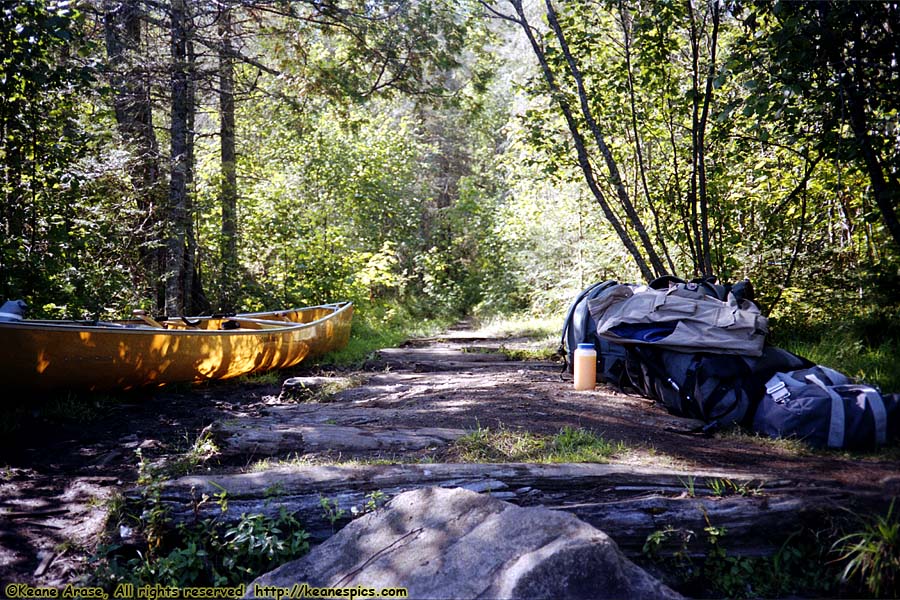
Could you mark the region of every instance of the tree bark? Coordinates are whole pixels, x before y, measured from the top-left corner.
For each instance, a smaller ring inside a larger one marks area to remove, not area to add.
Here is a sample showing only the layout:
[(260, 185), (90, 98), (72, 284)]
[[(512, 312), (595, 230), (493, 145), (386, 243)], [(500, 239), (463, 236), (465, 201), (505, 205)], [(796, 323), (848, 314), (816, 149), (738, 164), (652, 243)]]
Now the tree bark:
[(709, 203), (706, 174), (705, 136), (710, 104), (711, 102), (715, 69), (718, 32), (720, 20), (719, 5), (718, 1), (713, 1), (712, 6), (713, 29), (711, 38), (710, 61), (705, 87), (702, 110), (698, 125), (697, 140), (697, 160), (702, 242), (703, 256), (703, 276), (712, 276), (711, 247), (709, 225)]
[(155, 310), (160, 311), (164, 307), (163, 262), (163, 250), (156, 246), (159, 234), (165, 196), (160, 171), (160, 153), (153, 123), (150, 85), (146, 74), (130, 57), (141, 47), (142, 13), (135, 0), (106, 0), (103, 5), (105, 44), (111, 70), (109, 78), (118, 130), (123, 139), (133, 147), (135, 157), (129, 164), (129, 175), (134, 185), (137, 207), (145, 215), (136, 232), (140, 240), (140, 252), (143, 268), (154, 292)]
[(189, 125), (191, 108), (189, 98), (188, 40), (190, 33), (190, 20), (186, 0), (172, 0), (170, 11), (170, 31), (172, 64), (171, 81), (171, 122), (170, 126), (171, 148), (170, 164), (171, 168), (168, 204), (167, 208), (168, 228), (166, 238), (166, 286), (165, 313), (171, 316), (183, 315), (185, 306), (184, 286), (185, 278), (185, 249), (191, 216), (188, 212), (188, 193), (187, 184), (190, 166)]
[(219, 61), (219, 98), (220, 120), (221, 178), (220, 196), (221, 216), (221, 244), (220, 249), (221, 271), (219, 309), (226, 312), (234, 310), (236, 301), (238, 260), (237, 231), (237, 188), (235, 134), (234, 66), (232, 42), (232, 16), (230, 8), (224, 7), (220, 10), (218, 30), (220, 38)]

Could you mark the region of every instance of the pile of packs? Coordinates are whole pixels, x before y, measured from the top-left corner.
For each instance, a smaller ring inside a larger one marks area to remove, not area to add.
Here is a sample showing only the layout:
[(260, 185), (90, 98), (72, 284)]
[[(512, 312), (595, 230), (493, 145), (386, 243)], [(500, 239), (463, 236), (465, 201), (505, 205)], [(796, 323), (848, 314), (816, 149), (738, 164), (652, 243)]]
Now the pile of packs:
[(852, 383), (847, 376), (766, 343), (768, 321), (753, 301), (752, 285), (746, 280), (732, 286), (717, 285), (713, 280), (699, 280), (689, 283), (669, 275), (645, 285), (631, 285), (610, 281), (600, 282), (583, 291), (570, 306), (563, 329), (560, 350), (572, 365), (572, 353), (579, 343), (593, 343), (597, 352), (597, 379), (624, 389), (631, 388), (656, 400), (674, 414), (703, 420), (706, 432), (738, 424), (773, 438), (786, 437), (802, 439), (814, 446), (836, 448), (870, 448), (883, 444), (900, 432), (900, 394), (883, 394), (874, 386)]

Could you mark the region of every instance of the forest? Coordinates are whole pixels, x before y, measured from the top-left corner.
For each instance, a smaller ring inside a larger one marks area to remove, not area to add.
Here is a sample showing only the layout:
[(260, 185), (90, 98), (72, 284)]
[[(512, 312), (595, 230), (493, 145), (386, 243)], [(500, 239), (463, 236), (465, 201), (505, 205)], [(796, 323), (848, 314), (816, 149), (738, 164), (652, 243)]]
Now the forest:
[[(596, 527), (612, 528), (629, 557), (688, 577), (679, 591), (704, 597), (897, 596), (900, 525), (895, 512), (897, 440), (876, 451), (811, 450), (796, 440), (774, 441), (745, 433), (674, 430), (664, 409), (634, 395), (571, 391), (549, 349), (507, 348), (504, 340), (425, 338), (426, 347), (388, 348), (425, 331), (432, 335), (453, 325), (541, 321), (552, 345), (573, 297), (596, 281), (645, 283), (662, 276), (751, 283), (773, 344), (891, 392), (900, 392), (900, 8), (897, 2), (721, 0), (4, 0), (0, 10), (0, 295), (27, 303), (27, 319), (115, 320), (143, 311), (156, 319), (266, 311), (351, 301), (355, 312), (345, 363), (313, 363), (292, 389), (278, 373), (109, 395), (67, 393), (0, 406), (0, 504), (9, 518), (0, 529), (0, 580), (59, 584), (90, 575), (103, 584), (238, 585), (310, 549), (362, 514), (377, 513), (391, 493), (412, 493), (429, 481), (446, 488), (481, 469), (478, 492), (499, 484), (512, 503), (559, 505)], [(101, 509), (106, 519), (84, 540), (60, 540)], [(34, 550), (64, 527), (43, 522), (68, 511), (69, 522), (49, 555)], [(396, 456), (382, 453), (381, 439), (401, 447)], [(667, 510), (683, 529), (659, 525)], [(72, 481), (96, 495), (69, 492)], [(62, 498), (36, 511), (34, 501)], [(664, 491), (637, 498), (634, 489)], [(610, 517), (607, 503), (626, 506)]]
[(602, 278), (642, 282), (663, 274), (753, 281), (764, 310), (785, 327), (853, 322), (876, 343), (896, 336), (900, 223), (898, 219), (898, 7), (891, 3), (700, 2), (345, 1), (22, 0), (3, 3), (0, 114), (2, 166), (0, 281), (4, 298), (24, 298), (34, 318), (95, 318), (129, 314), (134, 307), (176, 316), (353, 300), (372, 323), (446, 316), (558, 311), (585, 285)]

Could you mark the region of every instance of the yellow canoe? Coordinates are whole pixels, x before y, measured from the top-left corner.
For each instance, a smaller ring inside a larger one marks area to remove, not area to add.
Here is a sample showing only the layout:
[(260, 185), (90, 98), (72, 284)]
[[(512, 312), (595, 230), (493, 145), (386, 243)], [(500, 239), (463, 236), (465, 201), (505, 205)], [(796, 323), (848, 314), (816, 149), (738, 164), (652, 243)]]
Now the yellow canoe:
[(296, 365), (306, 358), (318, 356), (346, 345), (349, 338), (353, 308), (350, 302), (271, 312), (241, 314), (231, 317), (202, 317), (188, 321), (171, 319), (157, 323), (151, 319), (90, 324), (72, 321), (45, 321), (27, 320), (0, 322), (0, 386), (24, 389), (69, 389), (110, 390), (228, 378)]

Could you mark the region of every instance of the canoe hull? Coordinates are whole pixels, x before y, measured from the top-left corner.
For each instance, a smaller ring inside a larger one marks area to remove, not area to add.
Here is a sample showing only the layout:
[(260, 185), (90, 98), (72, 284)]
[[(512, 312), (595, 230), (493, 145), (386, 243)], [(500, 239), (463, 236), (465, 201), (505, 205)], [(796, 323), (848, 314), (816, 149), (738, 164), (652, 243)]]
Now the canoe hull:
[(250, 329), (241, 328), (233, 330), (181, 328), (162, 329), (139, 325), (118, 328), (30, 321), (0, 324), (0, 381), (4, 387), (45, 390), (63, 389), (110, 390), (228, 378), (293, 366), (305, 359), (321, 355), (346, 345), (349, 338), (353, 307), (349, 303), (292, 310), (241, 315), (234, 319), (248, 318)]

